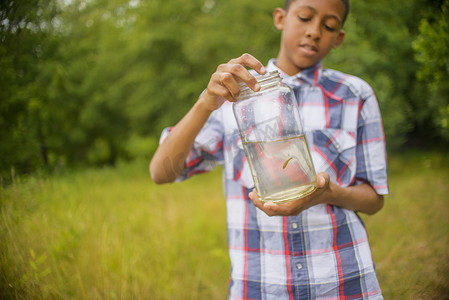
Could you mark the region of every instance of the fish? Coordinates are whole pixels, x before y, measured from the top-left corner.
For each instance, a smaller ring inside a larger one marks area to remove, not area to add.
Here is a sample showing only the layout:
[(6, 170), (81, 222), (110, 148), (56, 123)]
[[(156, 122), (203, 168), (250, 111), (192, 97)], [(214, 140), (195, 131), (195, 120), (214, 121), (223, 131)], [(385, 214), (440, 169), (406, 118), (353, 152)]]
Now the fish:
[(290, 160), (294, 158), (292, 157), (289, 158), (289, 159), (284, 162), (283, 169), (285, 169)]

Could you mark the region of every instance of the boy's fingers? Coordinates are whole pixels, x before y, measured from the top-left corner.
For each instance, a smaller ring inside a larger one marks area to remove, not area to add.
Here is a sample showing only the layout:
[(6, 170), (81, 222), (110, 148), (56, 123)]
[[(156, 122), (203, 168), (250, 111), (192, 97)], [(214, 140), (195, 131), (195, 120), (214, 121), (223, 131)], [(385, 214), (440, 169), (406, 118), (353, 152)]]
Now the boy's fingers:
[(208, 88), (211, 93), (222, 97), (229, 101), (236, 101), (239, 95), (240, 91), (238, 80), (245, 82), (252, 90), (257, 91), (261, 88), (254, 76), (249, 71), (246, 67), (253, 68), (257, 73), (264, 74), (266, 70), (262, 63), (250, 54), (244, 54), (236, 59), (231, 59), (228, 63), (219, 65), (216, 71), (212, 76)]
[(232, 74), (225, 72), (223, 72), (219, 74), (219, 80), (221, 84), (222, 85), (227, 88), (227, 89), (230, 93), (230, 96), (235, 99), (237, 98), (239, 93), (240, 93), (240, 89), (237, 82), (235, 78)]
[(326, 172), (322, 172), (317, 174), (317, 187), (320, 188), (324, 188), (329, 181), (330, 180), (329, 176)]
[(237, 78), (238, 78), (245, 82), (249, 87), (255, 91), (258, 91), (260, 88), (260, 86), (255, 78), (245, 67), (248, 67), (253, 69), (260, 74), (265, 74), (266, 70), (262, 63), (253, 56), (249, 54), (244, 54), (238, 58), (232, 59), (226, 64), (220, 66), (222, 70), (230, 73)]
[(287, 203), (279, 205), (271, 202), (267, 202), (265, 203), (259, 200), (257, 193), (255, 189), (248, 194), (248, 195), (252, 201), (255, 206), (264, 212), (269, 216), (285, 216), (292, 215), (292, 210), (291, 203)]
[(208, 86), (208, 90), (214, 94), (222, 97), (230, 101), (235, 101), (240, 91), (237, 83), (235, 79), (231, 74), (222, 72), (217, 72), (212, 75), (211, 81)]
[(247, 67), (249, 67), (253, 69), (260, 74), (265, 74), (266, 70), (263, 64), (253, 56), (247, 53), (245, 53), (238, 58), (231, 60), (230, 63), (234, 61), (237, 63)]
[(266, 209), (265, 206), (265, 204), (261, 201), (259, 199), (257, 193), (255, 189), (253, 189), (248, 195), (251, 200), (256, 207), (265, 212), (268, 216), (272, 216), (274, 215), (271, 211)]
[(264, 204), (259, 200), (258, 195), (255, 189), (253, 189), (248, 195), (251, 200), (252, 200), (255, 205), (259, 207), (261, 203)]
[(264, 204), (265, 211), (266, 210), (268, 210), (272, 215), (285, 216), (293, 215), (294, 208), (291, 202), (289, 203), (277, 204), (269, 202), (268, 202)]
[[(217, 73), (223, 77), (221, 83), (229, 87), (231, 86), (237, 88), (239, 92), (240, 89), (236, 80), (239, 79), (244, 82), (252, 89), (257, 92), (260, 88), (258, 85), (257, 81), (253, 75), (246, 69), (244, 65), (231, 60), (229, 63), (221, 65), (217, 68)], [(233, 77), (235, 80), (231, 81), (230, 77)], [(230, 76), (229, 78), (226, 76)]]

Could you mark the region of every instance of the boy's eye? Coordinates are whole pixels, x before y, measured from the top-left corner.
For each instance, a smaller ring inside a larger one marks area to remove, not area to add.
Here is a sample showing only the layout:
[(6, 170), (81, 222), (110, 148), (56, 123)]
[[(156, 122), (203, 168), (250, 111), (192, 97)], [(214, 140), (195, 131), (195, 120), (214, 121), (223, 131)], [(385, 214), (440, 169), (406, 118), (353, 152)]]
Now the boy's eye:
[(334, 26), (329, 26), (331, 25), (324, 24), (324, 26), (326, 29), (327, 30), (333, 32), (337, 30)]
[(311, 18), (307, 17), (298, 16), (299, 20), (301, 20), (303, 22), (307, 22), (311, 20)]

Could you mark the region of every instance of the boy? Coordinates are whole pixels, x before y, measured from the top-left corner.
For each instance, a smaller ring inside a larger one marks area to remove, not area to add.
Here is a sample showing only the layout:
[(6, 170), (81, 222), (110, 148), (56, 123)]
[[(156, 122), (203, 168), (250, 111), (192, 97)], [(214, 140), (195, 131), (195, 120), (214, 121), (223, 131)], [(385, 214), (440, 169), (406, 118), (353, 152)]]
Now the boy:
[[(150, 171), (154, 182), (161, 183), (183, 180), (196, 173), (208, 171), (220, 163), (224, 166), (224, 187), (227, 204), (228, 243), (231, 262), (231, 277), (228, 297), (234, 299), (383, 299), (376, 276), (365, 229), (356, 212), (374, 214), (383, 207), (383, 194), (388, 194), (385, 145), (381, 119), (377, 101), (369, 85), (360, 79), (336, 71), (323, 69), (321, 61), (331, 50), (342, 44), (345, 33), (341, 30), (349, 9), (347, 0), (295, 0), (286, 2), (284, 9), (277, 8), (273, 15), (275, 27), (282, 31), (280, 50), (276, 59), (271, 59), (266, 67), (248, 53), (219, 66), (211, 78), (206, 89), (192, 108), (175, 127), (164, 131), (161, 143), (150, 164)], [(246, 67), (252, 68), (259, 74), (275, 70), (280, 72), (284, 82), (293, 89), (297, 97), (313, 161), (317, 172), (317, 190), (309, 196), (284, 204), (263, 203), (258, 199), (247, 164), (235, 163), (243, 150), (237, 142), (239, 132), (230, 107), (239, 95), (238, 78), (246, 82), (255, 92), (261, 88)]]

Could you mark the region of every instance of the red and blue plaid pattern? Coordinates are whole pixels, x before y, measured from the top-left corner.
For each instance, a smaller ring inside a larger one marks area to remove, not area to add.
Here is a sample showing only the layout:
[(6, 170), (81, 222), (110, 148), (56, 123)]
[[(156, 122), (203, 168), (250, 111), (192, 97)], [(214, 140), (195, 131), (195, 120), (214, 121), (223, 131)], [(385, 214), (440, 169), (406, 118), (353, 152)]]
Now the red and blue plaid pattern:
[[(224, 187), (227, 204), (228, 243), (231, 262), (231, 277), (228, 297), (234, 299), (383, 299), (377, 279), (364, 225), (355, 212), (329, 205), (317, 205), (293, 217), (269, 217), (255, 207), (247, 196), (254, 185), (240, 139), (230, 103), (225, 103), (220, 109), (214, 112), (196, 139), (194, 146), (186, 162), (187, 170), (178, 180), (183, 180), (195, 174), (209, 171), (219, 164), (223, 165)], [(386, 157), (383, 128), (378, 103), (370, 86), (361, 79), (331, 70), (323, 70), (320, 64), (295, 76), (289, 77), (277, 69), (272, 59), (267, 66), (268, 71), (278, 70), (282, 76), (284, 83), (290, 86), (295, 92), (313, 161), (317, 172), (328, 171), (332, 180), (342, 186), (356, 185), (362, 182), (369, 182), (379, 194), (388, 194)], [(168, 129), (162, 134), (162, 140), (168, 133)]]

